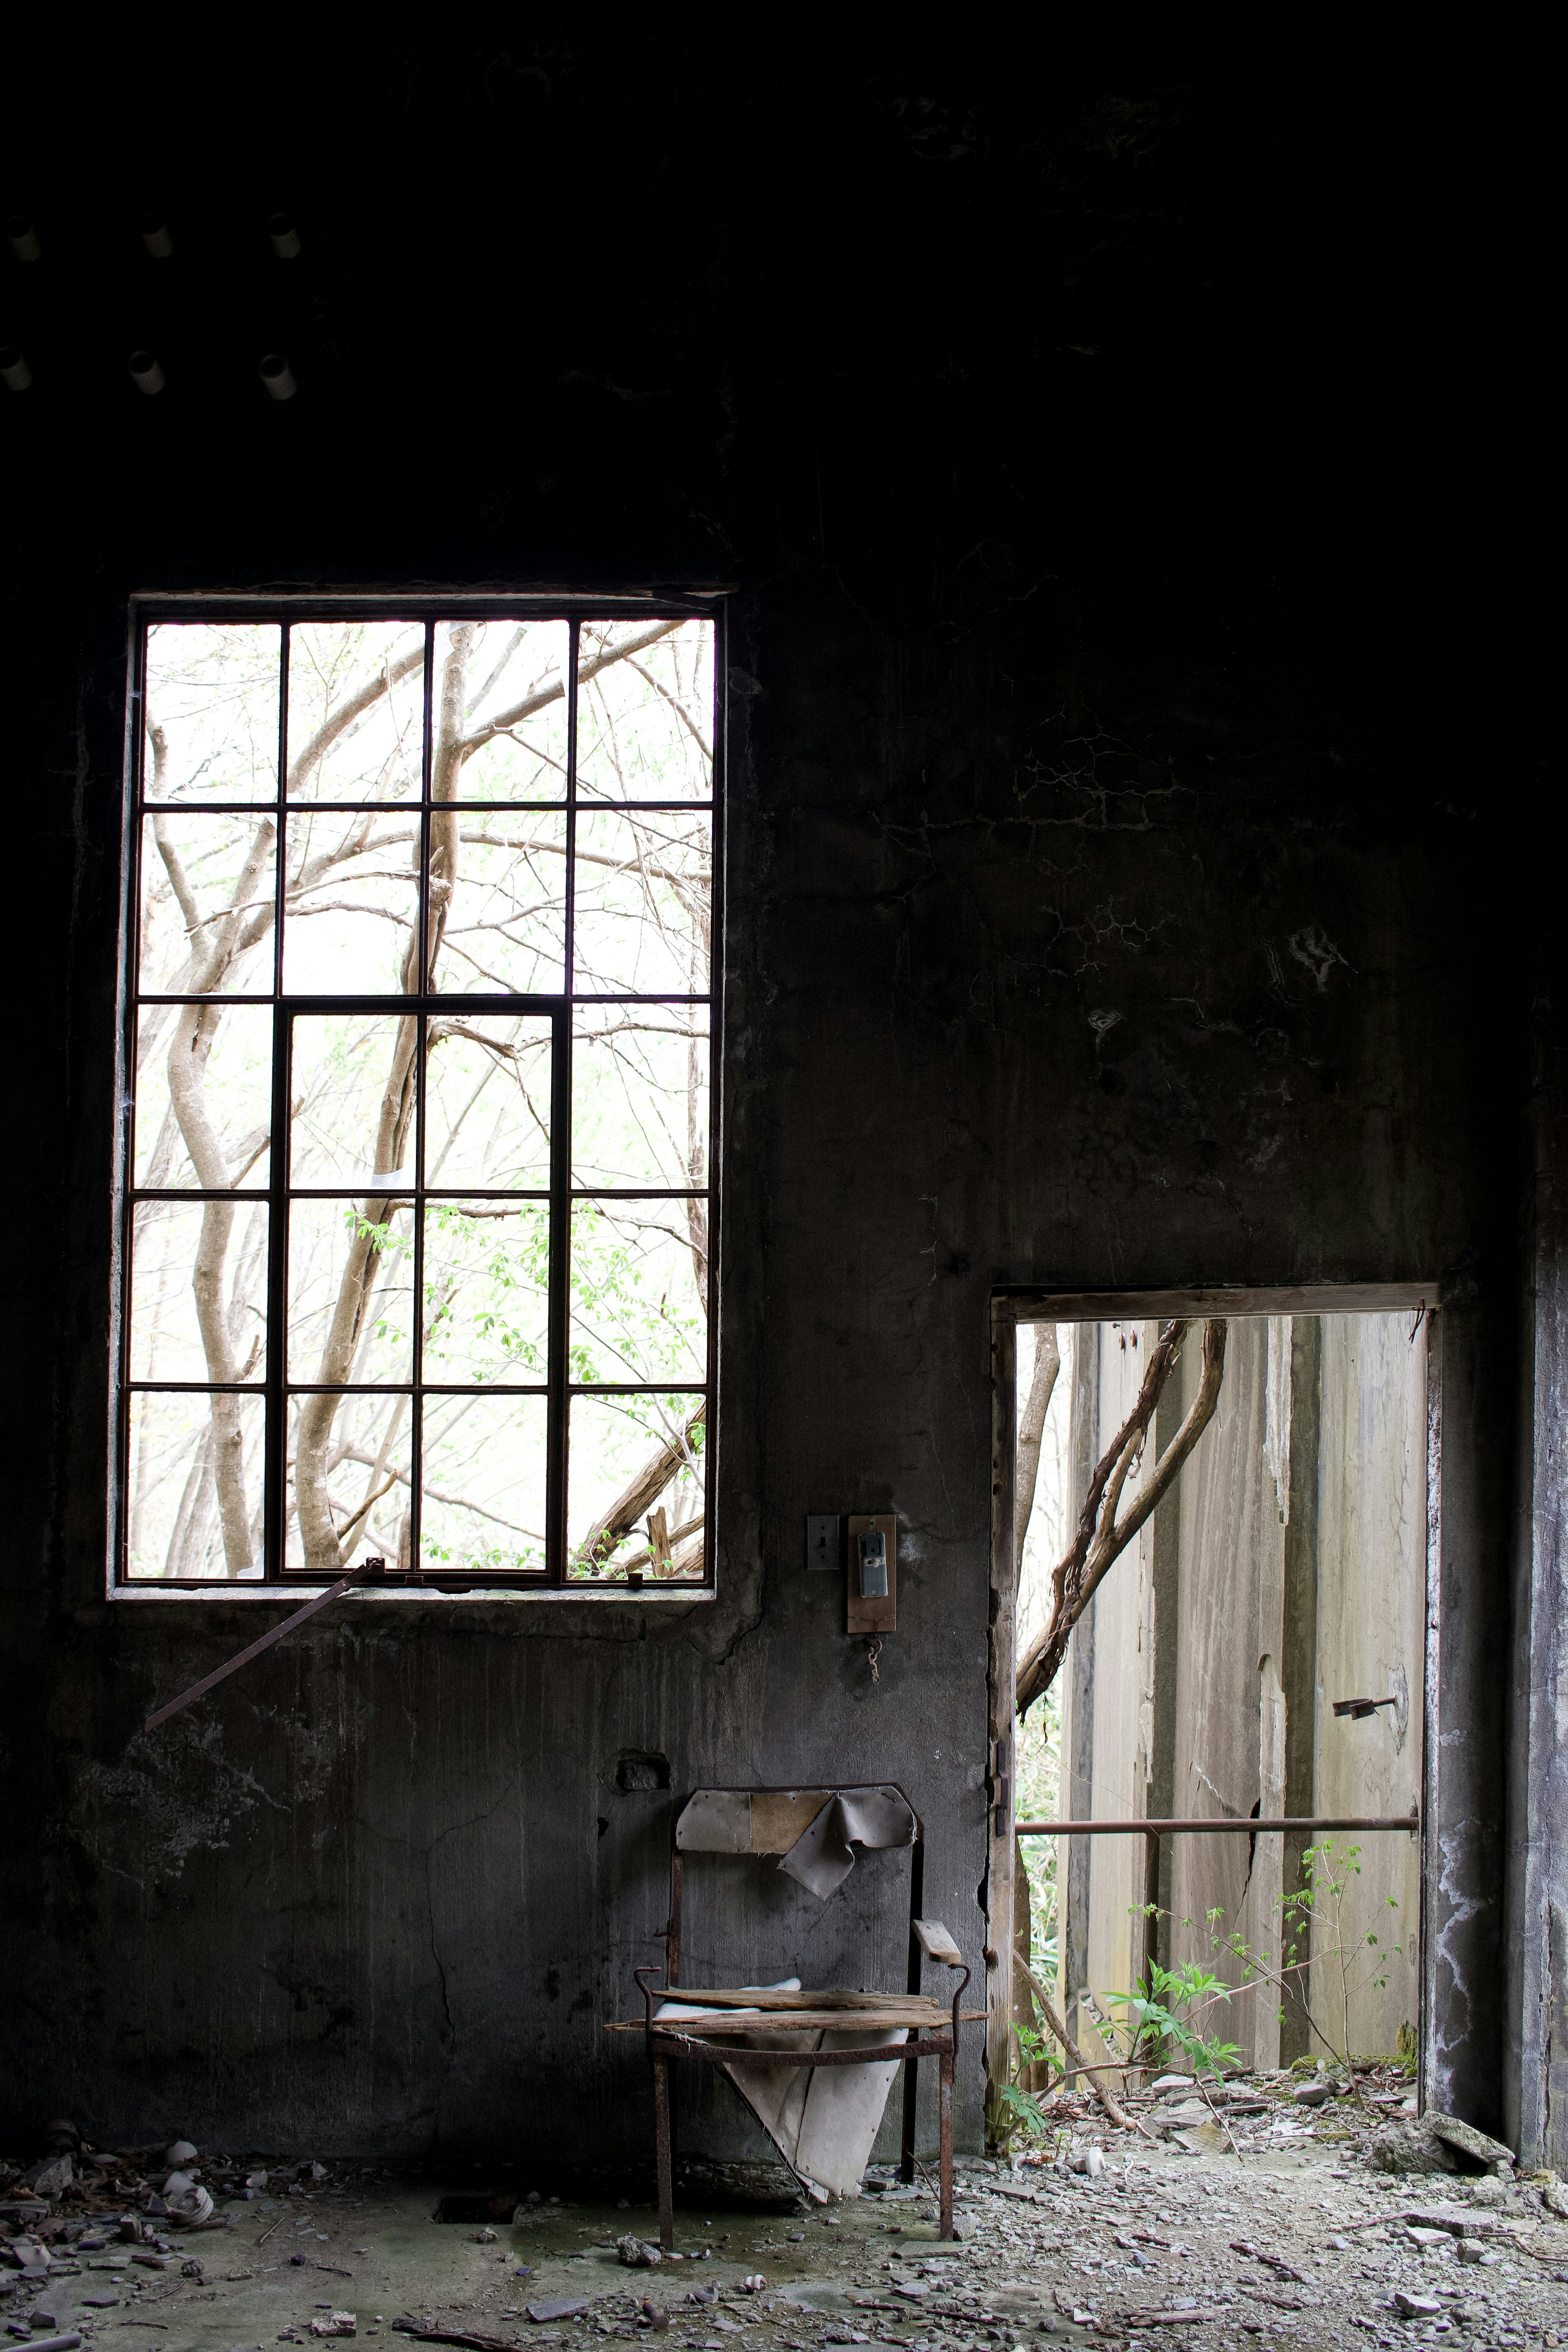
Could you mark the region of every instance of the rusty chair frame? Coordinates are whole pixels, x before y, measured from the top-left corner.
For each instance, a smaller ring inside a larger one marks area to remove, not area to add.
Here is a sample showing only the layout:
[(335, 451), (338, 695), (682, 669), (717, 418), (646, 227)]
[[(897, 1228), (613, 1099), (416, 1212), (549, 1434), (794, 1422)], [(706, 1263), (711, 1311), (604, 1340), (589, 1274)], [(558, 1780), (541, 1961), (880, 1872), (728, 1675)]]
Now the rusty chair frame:
[[(669, 2064), (678, 2059), (714, 2064), (778, 2065), (797, 2068), (889, 2063), (889, 2044), (833, 2051), (736, 2049), (653, 2017), (655, 2000), (680, 1997), (700, 2002), (702, 1990), (680, 1985), (683, 1866), (676, 1832), (693, 1790), (676, 1806), (671, 1833), (670, 1905), (668, 1926), (659, 1937), (667, 1946), (662, 1986), (647, 1982), (658, 1971), (653, 1964), (633, 1970), (646, 2007), (642, 2028), (653, 2075), (661, 2248), (672, 2251), (674, 2142)], [(897, 2054), (904, 2068), (900, 2179), (912, 2184), (916, 2170), (915, 2138), (920, 2062), (935, 2057), (939, 2069), (939, 2238), (952, 2239), (952, 2095), (961, 2027), (961, 2000), (972, 1971), (959, 1960), (962, 1974), (951, 2001), (951, 2021), (943, 2029), (926, 2020), (900, 2019), (910, 2036)], [(923, 1998), (921, 1988), (924, 1833), (920, 1814), (899, 1782), (851, 1783), (895, 1790), (909, 1805), (915, 1827), (911, 1846), (910, 1928), (906, 1998)], [(716, 1789), (715, 1794), (754, 1796), (795, 1794), (808, 1784), (796, 1783)], [(788, 2030), (791, 2011), (766, 2012), (775, 2030)], [(851, 2030), (860, 2013), (847, 2008), (836, 2030)], [(767, 2030), (761, 2020), (748, 2019), (748, 2026)], [(867, 2011), (868, 2026), (880, 2013)], [(828, 1798), (845, 1791), (830, 1786)]]

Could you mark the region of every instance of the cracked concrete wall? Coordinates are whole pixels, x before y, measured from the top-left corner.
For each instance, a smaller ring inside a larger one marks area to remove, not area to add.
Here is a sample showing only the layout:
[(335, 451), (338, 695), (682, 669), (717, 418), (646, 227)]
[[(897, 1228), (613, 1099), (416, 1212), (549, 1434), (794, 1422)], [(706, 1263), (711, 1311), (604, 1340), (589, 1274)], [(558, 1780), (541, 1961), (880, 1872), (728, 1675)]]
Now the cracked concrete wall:
[[(18, 280), (38, 394), (16, 400), (3, 611), (14, 892), (11, 968), (39, 992), (9, 1037), (4, 1429), (8, 2144), (64, 2108), (110, 2141), (163, 2132), (361, 2152), (646, 2149), (648, 2106), (636, 2053), (601, 2036), (664, 1916), (664, 1803), (615, 1785), (622, 1748), (666, 1754), (674, 1781), (900, 1777), (929, 1824), (928, 1902), (975, 1958), (984, 1936), (991, 1286), (1447, 1277), (1435, 2053), (1445, 2105), (1501, 2122), (1501, 1843), (1516, 1289), (1511, 1250), (1525, 987), (1501, 882), (1503, 837), (1434, 619), (1433, 502), (1335, 394), (1312, 399), (1300, 301), (1273, 313), (1279, 226), (1318, 184), (1294, 148), (1201, 90), (1123, 100), (1062, 77), (1026, 110), (832, 74), (726, 93), (704, 59), (487, 57), (388, 40), (354, 65), (364, 170), (340, 188), (310, 144), (257, 147), (314, 205), (299, 277), (283, 283), (232, 183), (169, 126), (163, 187), (198, 268), (163, 278), (184, 363), (163, 401), (124, 395), (89, 336), (144, 297), (70, 133), (33, 158), (58, 269)], [(258, 1612), (214, 1601), (107, 1606), (103, 1595), (126, 596), (132, 591), (626, 585), (733, 583), (717, 1603), (700, 1607), (352, 1602), (148, 1741), (142, 1713), (255, 1635)], [(897, 1509), (901, 1619), (873, 1689), (831, 1583), (801, 1567), (804, 1512)], [(871, 1863), (823, 1915), (722, 1902), (713, 1951), (867, 1976), (896, 1963)], [(1321, 349), (1382, 348), (1390, 301), (1356, 221), (1336, 246)], [(563, 187), (587, 268), (520, 281), (521, 217), (557, 219)], [(424, 374), (387, 359), (413, 288), (431, 289), (450, 329)], [(438, 98), (472, 134), (447, 146), (450, 203), (430, 205), (411, 160)], [(628, 251), (627, 221), (690, 224), (689, 271)], [(254, 382), (283, 315), (301, 392), (277, 410)], [(960, 2134), (979, 2132), (978, 2054), (969, 2053)]]

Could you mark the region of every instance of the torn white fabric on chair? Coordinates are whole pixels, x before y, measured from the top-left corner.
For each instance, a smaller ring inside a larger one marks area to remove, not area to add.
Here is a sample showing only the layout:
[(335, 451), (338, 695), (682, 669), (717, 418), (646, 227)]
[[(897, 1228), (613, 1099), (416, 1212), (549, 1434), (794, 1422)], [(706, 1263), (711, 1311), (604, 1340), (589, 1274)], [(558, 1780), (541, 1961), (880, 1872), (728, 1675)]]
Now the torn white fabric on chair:
[[(901, 2059), (893, 2054), (888, 2060), (845, 2066), (794, 2069), (734, 2061), (722, 2068), (790, 2168), (815, 2200), (857, 2196)], [(895, 2053), (907, 2036), (905, 2028), (890, 2032), (817, 2031), (792, 2032), (786, 2029), (747, 2032), (742, 2045), (753, 2049), (809, 2051), (879, 2047)], [(655, 2021), (674, 2022), (721, 2016), (726, 2020), (764, 2014), (760, 2011), (704, 2008), (697, 2001), (664, 2000), (655, 2009)], [(758, 1990), (799, 1990), (800, 1979), (793, 1978)]]
[(868, 1787), (837, 1791), (777, 1865), (823, 1900), (835, 1893), (854, 1866), (853, 1844), (879, 1849), (910, 1846), (915, 1839), (915, 1818), (907, 1800), (882, 1788)]

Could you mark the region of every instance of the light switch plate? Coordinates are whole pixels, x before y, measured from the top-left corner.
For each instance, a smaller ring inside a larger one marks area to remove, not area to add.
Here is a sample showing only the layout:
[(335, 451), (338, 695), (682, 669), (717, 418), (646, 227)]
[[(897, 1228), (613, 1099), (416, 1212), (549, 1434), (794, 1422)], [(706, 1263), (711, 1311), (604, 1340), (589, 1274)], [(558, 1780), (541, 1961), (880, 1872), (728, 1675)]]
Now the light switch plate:
[(822, 1572), (838, 1572), (843, 1562), (842, 1515), (807, 1515), (805, 1521), (805, 1566), (808, 1570)]

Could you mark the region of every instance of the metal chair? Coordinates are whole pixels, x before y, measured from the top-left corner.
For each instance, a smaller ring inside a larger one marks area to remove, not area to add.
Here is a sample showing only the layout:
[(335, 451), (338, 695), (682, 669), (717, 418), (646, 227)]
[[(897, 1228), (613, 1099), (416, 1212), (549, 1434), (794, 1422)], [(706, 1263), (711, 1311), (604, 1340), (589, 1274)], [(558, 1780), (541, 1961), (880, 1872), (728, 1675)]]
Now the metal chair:
[[(893, 2049), (904, 2070), (900, 2179), (912, 2183), (919, 2063), (934, 2057), (939, 2064), (939, 2236), (952, 2238), (952, 2094), (961, 2022), (984, 2020), (984, 2010), (961, 2010), (960, 2002), (971, 1973), (944, 1926), (921, 1917), (924, 1842), (921, 1819), (898, 1783), (882, 1783), (879, 1790), (901, 1799), (912, 1816), (908, 1986), (903, 1994), (687, 1987), (680, 1979), (683, 1879), (680, 1823), (695, 1800), (751, 1799), (749, 1856), (786, 1854), (822, 1809), (849, 1790), (763, 1788), (696, 1790), (678, 1811), (672, 1839), (670, 1897), (663, 1986), (648, 1982), (658, 1971), (652, 1965), (633, 1971), (646, 2005), (644, 2018), (622, 2021), (613, 2031), (642, 2031), (653, 2074), (661, 2247), (673, 2248), (673, 2149), (669, 2068), (672, 2061), (800, 2068), (889, 2063), (887, 2042), (864, 2048), (801, 2050), (726, 2046), (717, 2034), (755, 2035), (765, 2018), (776, 2032), (904, 2031), (908, 2038)], [(744, 2012), (731, 2029), (719, 2020), (702, 2019), (700, 2033), (688, 2022), (656, 2019), (655, 2001), (674, 1999)], [(921, 1969), (926, 1958), (963, 1971), (950, 2004), (921, 1994)], [(734, 1854), (733, 1844), (693, 1849)]]

